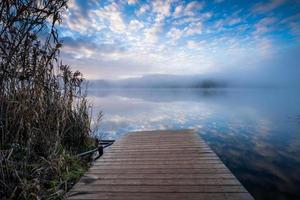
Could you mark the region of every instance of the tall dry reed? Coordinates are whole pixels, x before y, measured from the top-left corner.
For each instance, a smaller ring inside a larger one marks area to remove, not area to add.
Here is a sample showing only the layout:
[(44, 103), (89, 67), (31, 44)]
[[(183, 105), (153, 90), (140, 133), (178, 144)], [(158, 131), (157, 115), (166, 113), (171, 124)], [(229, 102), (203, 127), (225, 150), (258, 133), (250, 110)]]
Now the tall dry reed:
[(82, 74), (78, 71), (72, 72), (69, 66), (63, 65), (59, 59), (59, 52), (62, 44), (58, 37), (56, 25), (61, 22), (61, 14), (66, 8), (67, 0), (1, 0), (0, 5), (0, 132), (1, 136), (0, 141), (1, 152), (0, 157), (0, 196), (5, 199), (23, 199), (58, 198), (68, 186), (68, 182), (64, 181), (72, 166), (77, 166), (78, 170), (74, 168), (75, 178), (77, 171), (80, 175), (81, 165), (80, 161), (75, 160), (71, 155), (84, 150), (94, 142), (89, 136), (90, 130), (90, 120), (88, 103), (82, 91)]

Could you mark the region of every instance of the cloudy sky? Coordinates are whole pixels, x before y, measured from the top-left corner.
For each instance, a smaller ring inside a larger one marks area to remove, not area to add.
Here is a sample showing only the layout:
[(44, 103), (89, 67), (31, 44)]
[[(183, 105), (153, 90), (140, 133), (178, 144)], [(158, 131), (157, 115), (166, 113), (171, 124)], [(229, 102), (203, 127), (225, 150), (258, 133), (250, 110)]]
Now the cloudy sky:
[[(265, 1), (247, 0), (207, 0), (195, 1), (165, 0), (147, 0), (143, 1), (133, 0), (70, 0), (68, 8), (63, 17), (63, 21), (59, 29), (61, 37), (64, 43), (62, 57), (64, 62), (83, 72), (88, 79), (116, 79), (141, 76), (149, 74), (211, 74), (232, 71), (255, 70), (265, 68), (269, 70), (281, 55), (282, 65), (298, 56), (300, 41), (300, 0), (269, 0)], [(286, 69), (290, 66), (280, 66)], [(293, 64), (297, 64), (296, 60)]]

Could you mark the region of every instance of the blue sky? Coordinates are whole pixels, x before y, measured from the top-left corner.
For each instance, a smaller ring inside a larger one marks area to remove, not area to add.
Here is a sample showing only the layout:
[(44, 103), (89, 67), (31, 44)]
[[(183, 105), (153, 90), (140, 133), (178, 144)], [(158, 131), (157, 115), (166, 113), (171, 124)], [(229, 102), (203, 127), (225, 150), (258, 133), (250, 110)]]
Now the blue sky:
[(61, 37), (64, 43), (62, 57), (64, 62), (83, 72), (88, 79), (116, 79), (141, 76), (149, 74), (215, 74), (234, 71), (270, 70), (275, 62), (281, 57), (280, 61), (282, 66), (275, 66), (288, 71), (289, 66), (285, 66), (285, 61), (296, 60), (290, 65), (298, 65), (296, 59), (299, 51), (300, 37), (300, 0), (269, 0), (265, 1), (245, 0), (213, 0), (191, 1), (168, 0), (164, 1), (112, 0), (105, 1), (89, 0), (70, 0), (68, 9), (63, 15), (63, 21), (59, 29)]

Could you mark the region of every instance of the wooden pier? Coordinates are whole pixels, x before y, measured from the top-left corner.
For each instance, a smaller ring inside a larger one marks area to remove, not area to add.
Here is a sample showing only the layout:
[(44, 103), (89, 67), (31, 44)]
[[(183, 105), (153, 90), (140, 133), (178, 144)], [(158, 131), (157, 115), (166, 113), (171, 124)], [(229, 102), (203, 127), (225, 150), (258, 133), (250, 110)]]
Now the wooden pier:
[(253, 198), (205, 142), (195, 133), (191, 130), (182, 130), (180, 131), (149, 131), (129, 133), (120, 139), (107, 150), (101, 158), (97, 160), (94, 164), (68, 194), (68, 199), (85, 199), (140, 200), (173, 200), (177, 199), (184, 200), (222, 200), (253, 199)]

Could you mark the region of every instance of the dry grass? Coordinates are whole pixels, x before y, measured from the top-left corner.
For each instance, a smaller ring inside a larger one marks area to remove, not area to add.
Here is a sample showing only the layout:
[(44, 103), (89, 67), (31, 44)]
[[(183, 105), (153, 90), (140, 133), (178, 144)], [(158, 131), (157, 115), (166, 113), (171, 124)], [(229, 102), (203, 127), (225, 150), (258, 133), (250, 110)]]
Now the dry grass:
[(0, 131), (1, 135), (0, 142), (1, 153), (0, 158), (0, 196), (4, 199), (50, 199), (63, 198), (64, 193), (77, 178), (81, 175), (88, 166), (88, 162), (78, 160), (74, 155), (87, 149), (94, 145), (94, 141), (90, 136), (90, 123), (89, 106), (82, 90), (83, 79), (80, 72), (72, 72), (69, 67), (59, 62), (59, 52), (62, 45), (57, 35), (56, 24), (61, 21), (61, 14), (66, 7), (66, 0), (2, 0), (0, 4)]

